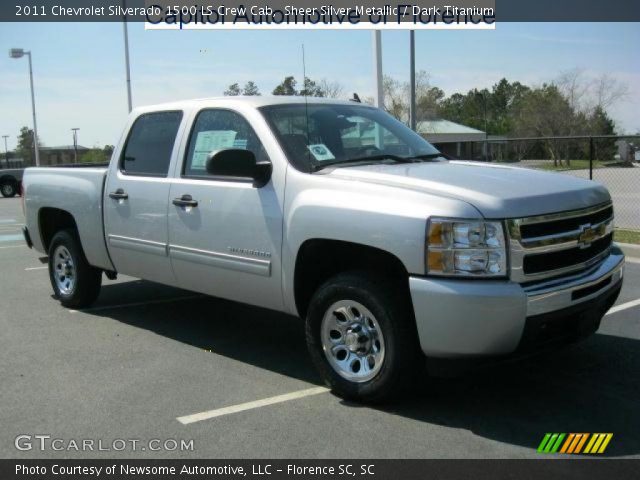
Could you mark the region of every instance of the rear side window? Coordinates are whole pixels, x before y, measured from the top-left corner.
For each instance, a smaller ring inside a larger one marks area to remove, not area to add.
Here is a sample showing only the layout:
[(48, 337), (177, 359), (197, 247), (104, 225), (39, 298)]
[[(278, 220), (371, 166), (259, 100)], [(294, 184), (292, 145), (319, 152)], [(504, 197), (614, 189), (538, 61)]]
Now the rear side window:
[(134, 175), (159, 176), (167, 176), (172, 152), (182, 115), (181, 111), (169, 111), (167, 112), (158, 112), (141, 115), (133, 124), (121, 159), (120, 168), (124, 173)]

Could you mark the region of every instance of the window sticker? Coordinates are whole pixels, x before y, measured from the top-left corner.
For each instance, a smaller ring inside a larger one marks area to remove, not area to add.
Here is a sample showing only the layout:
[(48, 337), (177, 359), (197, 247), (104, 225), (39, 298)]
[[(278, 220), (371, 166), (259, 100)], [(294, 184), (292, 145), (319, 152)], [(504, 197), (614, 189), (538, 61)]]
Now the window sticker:
[(207, 157), (211, 152), (234, 147), (235, 139), (237, 132), (230, 130), (213, 130), (198, 132), (191, 165), (191, 169), (205, 170)]
[(334, 160), (335, 158), (331, 152), (324, 144), (315, 144), (309, 145), (307, 147), (317, 161)]
[(243, 149), (247, 149), (248, 141), (247, 139), (235, 139), (233, 143), (233, 148)]

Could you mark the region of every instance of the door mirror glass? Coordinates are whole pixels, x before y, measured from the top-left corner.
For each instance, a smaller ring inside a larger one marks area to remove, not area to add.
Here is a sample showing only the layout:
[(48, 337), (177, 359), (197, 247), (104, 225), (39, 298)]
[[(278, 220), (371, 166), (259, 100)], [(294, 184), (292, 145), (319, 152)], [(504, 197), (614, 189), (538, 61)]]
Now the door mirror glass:
[(208, 174), (216, 176), (249, 177), (253, 177), (256, 161), (255, 155), (251, 151), (243, 149), (237, 149), (226, 149), (214, 151), (208, 155), (206, 163), (206, 170)]
[(268, 183), (271, 175), (271, 163), (267, 161), (257, 162), (253, 152), (245, 149), (225, 149), (212, 152), (208, 155), (206, 163), (206, 170), (209, 175), (216, 176), (243, 178), (250, 178), (254, 180), (254, 186), (261, 187)]

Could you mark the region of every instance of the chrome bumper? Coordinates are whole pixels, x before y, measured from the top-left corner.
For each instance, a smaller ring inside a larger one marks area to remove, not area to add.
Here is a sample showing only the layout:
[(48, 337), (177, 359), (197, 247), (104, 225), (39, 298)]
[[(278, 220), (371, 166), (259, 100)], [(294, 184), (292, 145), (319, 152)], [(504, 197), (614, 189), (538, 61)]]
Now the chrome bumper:
[(584, 302), (592, 303), (612, 296), (614, 288), (619, 288), (624, 268), (624, 254), (614, 245), (609, 256), (598, 266), (579, 275), (524, 286), (511, 281), (455, 280), (430, 277), (409, 277), (410, 290), (421, 349), (427, 356), (445, 358), (503, 355), (515, 352), (524, 336), (525, 326), (529, 320), (555, 312), (561, 317), (567, 312), (580, 309)]
[(618, 283), (623, 276), (624, 268), (624, 255), (615, 247), (609, 256), (599, 266), (587, 273), (583, 273), (578, 276), (540, 283), (524, 288), (527, 298), (527, 316), (531, 316), (543, 314), (574, 306), (586, 301), (593, 299)]

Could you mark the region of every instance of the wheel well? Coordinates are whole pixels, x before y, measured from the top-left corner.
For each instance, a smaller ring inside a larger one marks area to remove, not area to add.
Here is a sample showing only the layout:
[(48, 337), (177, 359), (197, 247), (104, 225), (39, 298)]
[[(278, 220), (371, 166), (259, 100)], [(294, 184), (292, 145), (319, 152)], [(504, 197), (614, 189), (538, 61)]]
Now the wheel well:
[(306, 241), (299, 249), (296, 261), (294, 279), (294, 292), (296, 307), (300, 316), (305, 316), (311, 298), (320, 285), (336, 274), (352, 270), (360, 270), (383, 274), (388, 279), (394, 279), (398, 280), (398, 285), (408, 289), (408, 272), (400, 260), (392, 254), (380, 249), (355, 243), (333, 240), (315, 239)]
[(64, 210), (53, 208), (43, 208), (39, 210), (39, 219), (38, 219), (41, 238), (45, 251), (48, 251), (50, 243), (54, 235), (59, 231), (65, 229), (73, 229), (77, 231), (77, 225), (72, 215), (68, 212)]
[(5, 175), (1, 177), (0, 178), (0, 184), (8, 183), (12, 183), (16, 185), (17, 187), (18, 183), (18, 182), (16, 178), (10, 175)]

